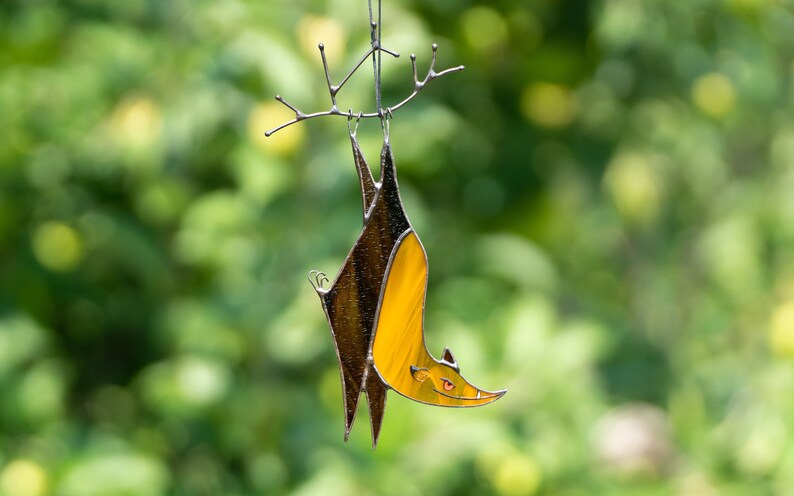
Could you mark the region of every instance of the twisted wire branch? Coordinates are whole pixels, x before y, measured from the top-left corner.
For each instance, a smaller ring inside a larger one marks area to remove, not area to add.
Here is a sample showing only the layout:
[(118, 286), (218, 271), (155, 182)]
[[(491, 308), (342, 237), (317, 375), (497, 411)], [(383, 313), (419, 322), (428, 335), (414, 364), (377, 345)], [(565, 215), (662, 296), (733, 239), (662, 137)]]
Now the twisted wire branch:
[[(331, 102), (331, 108), (325, 111), (306, 114), (286, 101), (282, 96), (276, 94), (275, 99), (286, 106), (295, 113), (295, 118), (264, 133), (267, 137), (284, 128), (301, 121), (323, 116), (344, 116), (349, 118), (354, 115), (351, 109), (344, 113), (337, 108), (336, 95), (371, 54), (382, 51), (397, 58), (399, 54), (384, 48), (376, 43), (363, 55), (337, 86), (332, 83), (326, 58), (324, 46), (321, 42), (318, 46), (322, 60)], [(410, 101), (430, 82), (447, 74), (463, 70), (465, 66), (452, 67), (439, 72), (435, 71), (436, 58), (438, 46), (435, 42), (432, 46), (432, 56), (430, 66), (426, 75), (422, 80), (418, 79), (416, 60), (416, 54), (410, 54), (414, 84), (412, 93), (395, 105), (370, 113), (359, 112), (355, 114), (356, 118), (383, 118), (385, 114), (389, 114), (405, 105)]]

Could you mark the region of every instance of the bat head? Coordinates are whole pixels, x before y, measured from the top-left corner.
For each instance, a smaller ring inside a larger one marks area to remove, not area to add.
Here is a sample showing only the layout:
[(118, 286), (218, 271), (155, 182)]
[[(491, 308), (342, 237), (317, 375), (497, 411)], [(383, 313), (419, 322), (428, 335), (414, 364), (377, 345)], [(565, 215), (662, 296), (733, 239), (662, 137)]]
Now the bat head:
[(435, 360), (423, 367), (412, 365), (408, 368), (414, 381), (414, 388), (418, 389), (417, 399), (424, 402), (441, 406), (457, 406), (462, 407), (483, 405), (494, 401), (503, 395), (506, 391), (489, 392), (478, 388), (467, 381), (460, 373), (459, 367), (451, 351), (445, 347), (441, 360)]

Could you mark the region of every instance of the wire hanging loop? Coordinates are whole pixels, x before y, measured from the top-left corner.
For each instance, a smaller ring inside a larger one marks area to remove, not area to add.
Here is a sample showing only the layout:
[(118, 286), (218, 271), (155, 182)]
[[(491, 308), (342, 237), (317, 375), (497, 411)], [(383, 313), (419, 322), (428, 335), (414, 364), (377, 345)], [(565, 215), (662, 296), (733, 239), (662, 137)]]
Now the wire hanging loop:
[[(352, 109), (349, 109), (348, 114), (348, 128), (350, 137), (352, 138), (356, 137), (358, 126), (362, 116), (362, 112), (359, 111), (358, 113), (354, 115)], [(351, 121), (355, 118), (355, 124), (351, 128)]]
[(386, 109), (381, 111), (381, 125), (384, 137), (384, 143), (389, 143), (390, 127), (390, 119), (393, 119), (393, 115), (392, 110), (389, 106)]
[[(320, 52), (331, 102), (330, 110), (306, 114), (289, 103), (279, 94), (274, 98), (295, 113), (296, 117), (266, 132), (265, 136), (269, 137), (276, 132), (301, 121), (324, 116), (340, 116), (349, 117), (352, 111), (343, 112), (338, 109), (336, 97), (339, 92), (352, 76), (362, 65), (370, 55), (374, 55), (378, 52), (384, 52), (398, 59), (399, 54), (383, 47), (378, 43), (374, 44), (354, 65), (352, 69), (345, 75), (339, 84), (334, 85), (331, 78), (326, 58), (324, 46), (321, 42), (318, 46)], [(426, 75), (422, 80), (418, 79), (415, 54), (410, 55), (413, 75), (413, 91), (399, 103), (388, 107), (389, 114), (401, 108), (416, 97), (419, 92), (430, 82), (450, 73), (464, 70), (464, 66), (462, 65), (436, 72), (435, 68), (438, 45), (434, 43), (431, 48), (432, 54), (430, 66)], [(375, 112), (365, 113), (360, 111), (356, 114), (358, 119), (379, 118), (383, 119), (384, 111), (379, 107)]]

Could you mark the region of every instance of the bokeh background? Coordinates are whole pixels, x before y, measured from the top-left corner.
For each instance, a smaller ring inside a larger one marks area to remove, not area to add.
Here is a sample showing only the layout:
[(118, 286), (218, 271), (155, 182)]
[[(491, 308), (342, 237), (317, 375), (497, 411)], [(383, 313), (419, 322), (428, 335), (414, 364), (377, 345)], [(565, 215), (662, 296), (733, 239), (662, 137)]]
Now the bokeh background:
[[(790, 0), (534, 0), (530, 1), (384, 0), (384, 45), (404, 56), (384, 59), (384, 102), (397, 102), (411, 91), (409, 52), (416, 52), (421, 72), (428, 67), (431, 43), (439, 42), (439, 69), (465, 63), (467, 70), (431, 83), (409, 107), (396, 112), (391, 132), (406, 208), (430, 256), (426, 338), (432, 353), (451, 347), (467, 377), (484, 389), (510, 388), (506, 397), (488, 407), (467, 410), (432, 408), (390, 394), (380, 445), (372, 452), (366, 408), (361, 409), (348, 444), (343, 443), (342, 398), (336, 358), (322, 310), (305, 276), (311, 268), (334, 274), (360, 230), (360, 199), (343, 117), (312, 120), (265, 138), (262, 132), (292, 117), (272, 96), (279, 93), (305, 111), (327, 110), (329, 102), (316, 44), (323, 41), (337, 81), (368, 46), (367, 4), (362, 0), (124, 0), (5, 0), (0, 8), (0, 494), (7, 496), (281, 495), (793, 495), (794, 483), (794, 3)], [(373, 108), (372, 70), (368, 63), (339, 96), (341, 108)], [(377, 122), (365, 121), (358, 130), (364, 150), (376, 166), (382, 136)]]

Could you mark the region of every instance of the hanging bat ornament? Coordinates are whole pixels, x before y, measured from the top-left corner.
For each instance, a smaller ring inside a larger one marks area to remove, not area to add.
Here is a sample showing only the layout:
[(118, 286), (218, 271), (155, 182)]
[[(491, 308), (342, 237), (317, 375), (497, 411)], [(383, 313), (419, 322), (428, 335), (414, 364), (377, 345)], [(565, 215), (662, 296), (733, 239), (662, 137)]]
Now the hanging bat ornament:
[[(459, 366), (451, 351), (445, 348), (439, 360), (430, 355), (425, 344), (423, 324), (428, 272), (426, 252), (405, 213), (400, 196), (395, 164), (389, 137), (389, 119), (395, 110), (406, 104), (429, 82), (447, 73), (462, 70), (462, 66), (435, 73), (437, 44), (432, 46), (432, 60), (426, 77), (420, 81), (417, 76), (415, 55), (411, 55), (415, 90), (400, 103), (385, 109), (380, 108), (380, 51), (396, 57), (400, 55), (381, 47), (378, 25), (372, 22), (372, 47), (336, 87), (331, 82), (323, 46), (319, 45), (332, 105), (330, 111), (305, 114), (277, 95), (278, 100), (295, 112), (294, 119), (266, 133), (267, 137), (285, 127), (306, 119), (327, 115), (347, 116), (354, 161), (361, 189), (363, 209), (363, 228), (333, 282), (323, 272), (311, 271), (309, 279), (318, 295), (329, 324), (340, 365), (345, 415), (345, 440), (347, 440), (354, 420), (361, 392), (366, 394), (370, 413), (373, 449), (377, 444), (385, 408), (386, 394), (389, 388), (408, 398), (426, 404), (451, 407), (470, 407), (484, 405), (501, 397), (506, 391), (489, 392), (474, 386), (461, 375)], [(338, 111), (335, 95), (370, 55), (375, 67), (377, 113), (355, 115), (355, 126), (363, 118), (380, 117), (384, 130), (384, 139), (380, 159), (380, 181), (375, 182), (357, 141), (355, 127), (349, 127), (355, 114)]]

